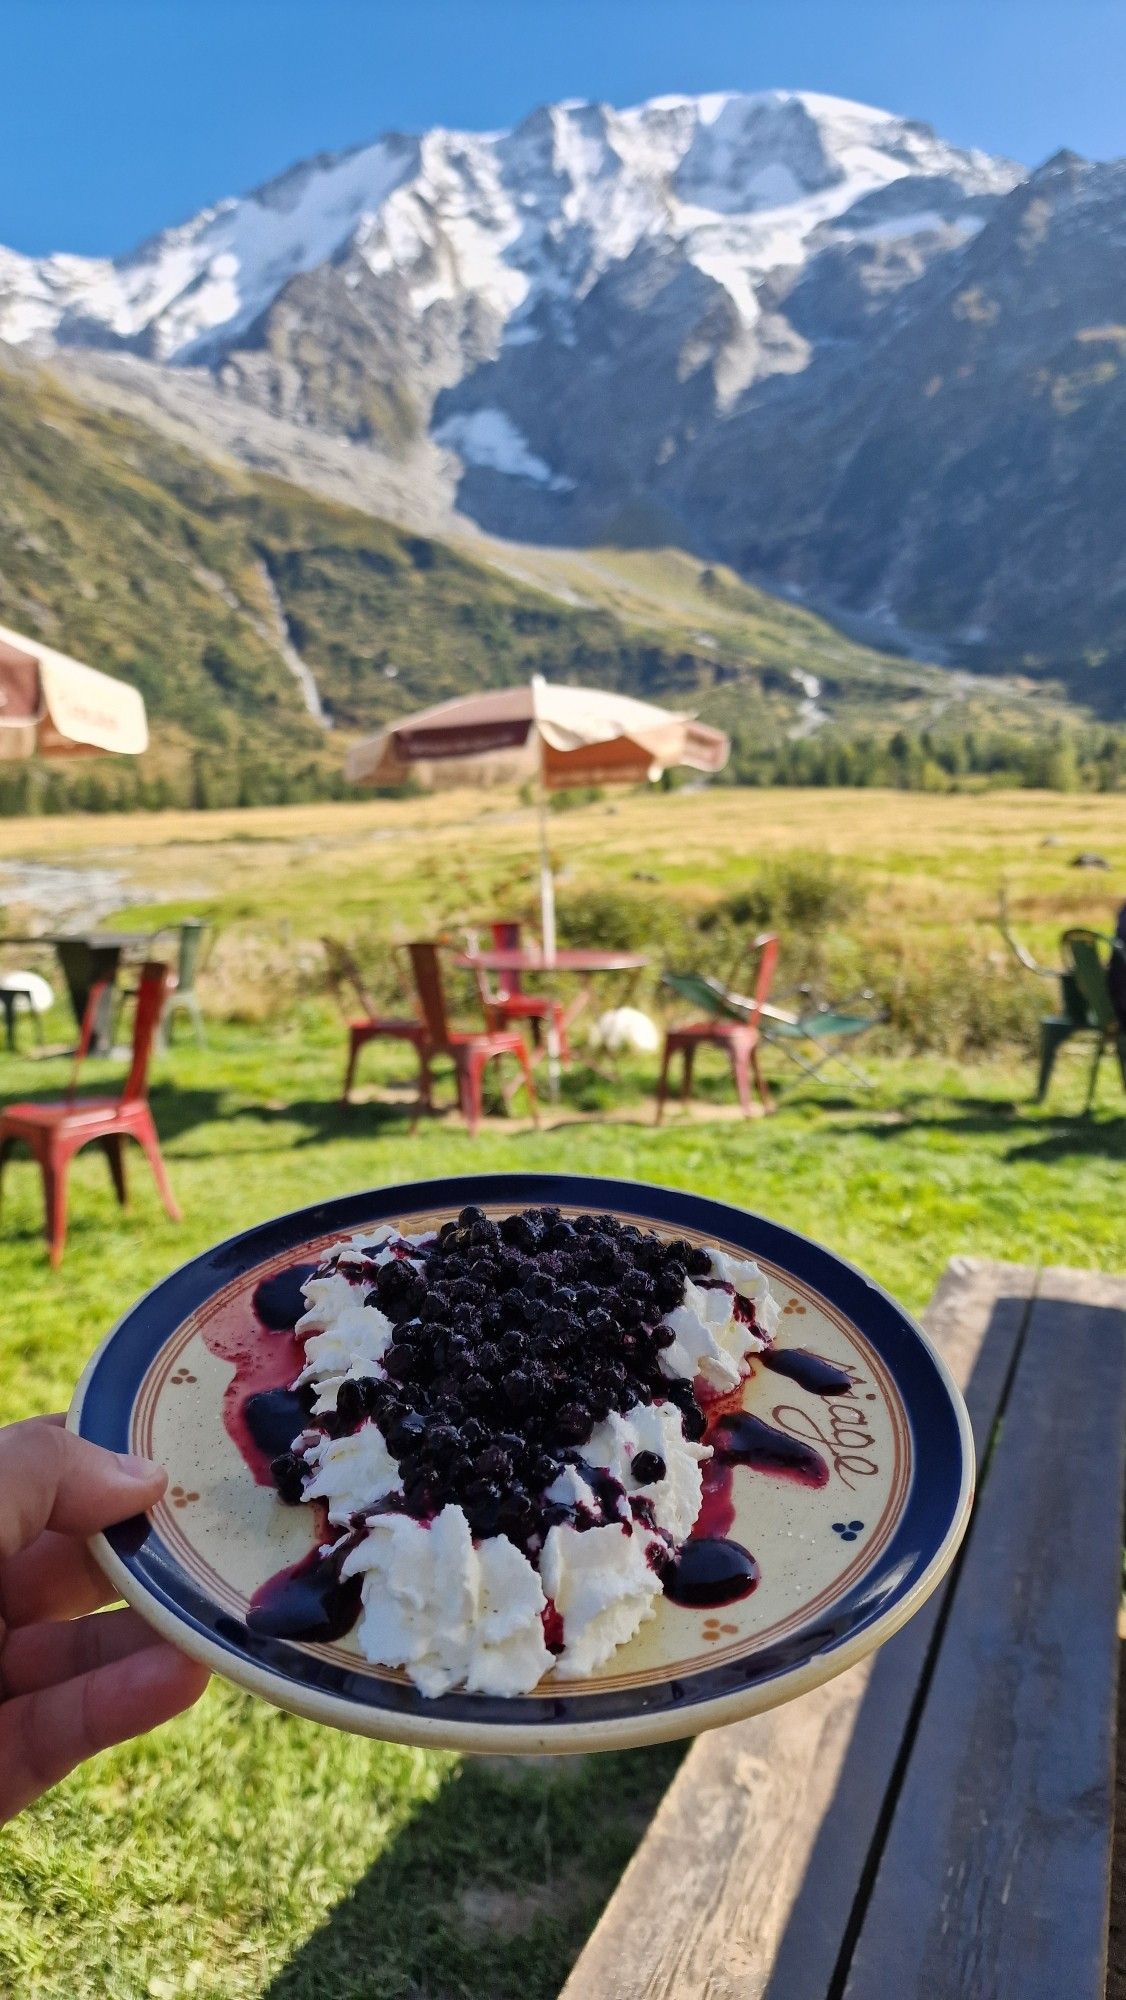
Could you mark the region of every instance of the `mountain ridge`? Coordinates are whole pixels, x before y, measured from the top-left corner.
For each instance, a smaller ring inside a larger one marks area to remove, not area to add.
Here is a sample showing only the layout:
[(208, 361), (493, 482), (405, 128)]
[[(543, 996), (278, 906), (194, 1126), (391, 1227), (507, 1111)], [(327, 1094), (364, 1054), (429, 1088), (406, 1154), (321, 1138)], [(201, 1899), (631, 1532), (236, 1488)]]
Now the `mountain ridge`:
[(0, 250), (0, 341), (53, 357), (80, 393), (150, 399), (153, 421), (193, 423), (234, 456), (355, 498), (378, 511), (449, 533), (459, 519), (502, 539), (555, 547), (672, 540), (898, 649), (979, 669), (1067, 679), (1083, 701), (1108, 714), (1126, 711), (1126, 494), (1110, 460), (1126, 438), (1126, 338), (1120, 338), (1126, 282), (1126, 168), (1061, 154), (1034, 171), (949, 143), (917, 121), (815, 92), (777, 91), (661, 97), (625, 110), (578, 100), (540, 107), (509, 131), (399, 133), (296, 164), (243, 197), (225, 198), (117, 260), (28, 259)]

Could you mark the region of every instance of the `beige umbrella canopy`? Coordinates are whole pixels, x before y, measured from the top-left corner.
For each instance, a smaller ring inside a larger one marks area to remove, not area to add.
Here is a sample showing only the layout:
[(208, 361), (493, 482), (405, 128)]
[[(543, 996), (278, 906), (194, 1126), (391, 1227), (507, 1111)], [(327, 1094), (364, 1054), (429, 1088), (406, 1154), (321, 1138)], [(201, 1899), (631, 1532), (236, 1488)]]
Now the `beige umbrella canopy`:
[(536, 781), (540, 788), (541, 896), (544, 952), (550, 963), (555, 951), (554, 888), (549, 861), (543, 793), (572, 786), (646, 782), (674, 765), (714, 774), (727, 762), (730, 745), (723, 732), (698, 722), (693, 716), (664, 709), (617, 693), (552, 684), (535, 675), (529, 684), (451, 700), (407, 718), (354, 747), (348, 754), (345, 773), (352, 783), (382, 785), (398, 783), (411, 773), (431, 784)]
[(0, 626), (0, 761), (82, 754), (139, 754), (147, 748), (148, 734), (143, 699), (136, 689), (47, 646)]

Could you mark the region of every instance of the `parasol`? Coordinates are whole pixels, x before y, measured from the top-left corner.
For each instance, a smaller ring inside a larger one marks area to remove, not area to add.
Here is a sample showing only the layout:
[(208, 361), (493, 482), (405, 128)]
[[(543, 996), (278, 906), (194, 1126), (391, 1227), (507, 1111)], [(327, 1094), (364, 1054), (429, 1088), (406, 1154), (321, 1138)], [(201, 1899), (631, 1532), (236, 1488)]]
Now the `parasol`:
[(711, 774), (727, 762), (730, 741), (722, 732), (683, 714), (612, 692), (553, 684), (536, 675), (525, 685), (456, 698), (406, 718), (356, 746), (347, 754), (346, 775), (353, 784), (392, 785), (413, 774), (426, 783), (535, 782), (539, 806), (542, 935), (545, 960), (551, 964), (556, 946), (554, 891), (547, 836), (546, 793), (566, 787), (654, 781), (669, 767), (682, 766)]
[(0, 760), (106, 753), (140, 754), (147, 748), (148, 736), (143, 699), (136, 689), (51, 648), (0, 626)]

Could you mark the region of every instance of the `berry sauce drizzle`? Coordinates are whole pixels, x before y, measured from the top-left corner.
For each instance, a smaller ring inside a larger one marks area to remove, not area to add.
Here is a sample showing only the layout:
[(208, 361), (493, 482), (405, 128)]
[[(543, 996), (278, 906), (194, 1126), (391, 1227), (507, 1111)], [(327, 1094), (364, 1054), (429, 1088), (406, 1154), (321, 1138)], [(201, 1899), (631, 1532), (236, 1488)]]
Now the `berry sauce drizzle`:
[(563, 1620), (553, 1600), (549, 1599), (541, 1615), (545, 1645), (548, 1651), (557, 1656), (564, 1650), (564, 1629)]
[(258, 1635), (312, 1642), (325, 1642), (341, 1638), (354, 1626), (361, 1607), (361, 1577), (341, 1579), (339, 1549), (326, 1556), (316, 1547), (299, 1562), (274, 1574), (253, 1594), (246, 1620), (249, 1629)]
[(314, 1276), (319, 1266), (312, 1262), (303, 1262), (283, 1269), (260, 1282), (253, 1295), (253, 1308), (260, 1325), (269, 1331), (292, 1333), (306, 1309), (302, 1288), (307, 1280)]
[(848, 1394), (853, 1386), (853, 1378), (846, 1369), (807, 1349), (801, 1348), (768, 1349), (760, 1358), (764, 1367), (786, 1377), (811, 1393), (827, 1396)]
[(698, 1609), (717, 1607), (743, 1599), (753, 1592), (759, 1581), (759, 1568), (753, 1556), (740, 1543), (725, 1537), (703, 1536), (695, 1532), (663, 1575), (664, 1594), (673, 1602), (687, 1608)]
[(721, 1415), (710, 1430), (708, 1438), (721, 1465), (732, 1466), (743, 1465), (814, 1488), (824, 1487), (829, 1481), (829, 1468), (824, 1458), (812, 1446), (745, 1410)]
[[(713, 1447), (713, 1457), (702, 1466), (702, 1501), (691, 1535), (676, 1560), (665, 1569), (662, 1580), (666, 1597), (687, 1608), (708, 1608), (739, 1601), (754, 1592), (761, 1575), (756, 1561), (742, 1544), (730, 1538), (734, 1520), (733, 1473), (737, 1465), (813, 1488), (822, 1488), (830, 1477), (827, 1462), (809, 1445), (733, 1404), (733, 1395), (709, 1397), (698, 1390), (698, 1400), (709, 1406), (705, 1441)], [(782, 1350), (782, 1360), (799, 1357), (798, 1369), (785, 1366), (775, 1369), (818, 1393), (829, 1394), (851, 1380), (829, 1362), (800, 1350)], [(754, 1325), (753, 1306), (739, 1300), (748, 1310), (735, 1315)], [(765, 1365), (773, 1365), (773, 1355), (769, 1350), (759, 1357)], [(806, 1360), (817, 1368), (803, 1367)]]
[(288, 1450), (295, 1437), (306, 1428), (311, 1419), (314, 1400), (311, 1385), (297, 1391), (285, 1387), (257, 1391), (245, 1397), (241, 1413), (243, 1426), (254, 1448), (270, 1462)]
[[(318, 1267), (304, 1262), (272, 1275), (256, 1288), (250, 1314), (243, 1294), (207, 1321), (201, 1333), (208, 1351), (235, 1368), (222, 1399), (223, 1425), (259, 1485), (272, 1485), (270, 1462), (305, 1425), (309, 1404), (291, 1393), (291, 1385), (305, 1364), (304, 1349), (293, 1330), (304, 1308), (300, 1285)], [(281, 1443), (273, 1442), (291, 1414), (297, 1419)]]

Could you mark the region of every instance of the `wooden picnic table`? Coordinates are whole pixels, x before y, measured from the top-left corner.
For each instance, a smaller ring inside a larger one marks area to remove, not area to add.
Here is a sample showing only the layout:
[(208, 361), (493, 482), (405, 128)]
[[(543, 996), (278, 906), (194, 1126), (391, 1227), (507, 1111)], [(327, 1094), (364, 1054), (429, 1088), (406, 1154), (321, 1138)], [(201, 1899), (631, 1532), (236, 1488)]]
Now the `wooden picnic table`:
[(949, 1577), (916, 1617), (876, 1655), (792, 1704), (697, 1740), (565, 1986), (562, 2000), (1103, 2000), (1106, 1976), (1126, 1430), (1126, 1278), (955, 1259), (945, 1272), (924, 1322), (967, 1397), (982, 1477), (968, 1536)]

